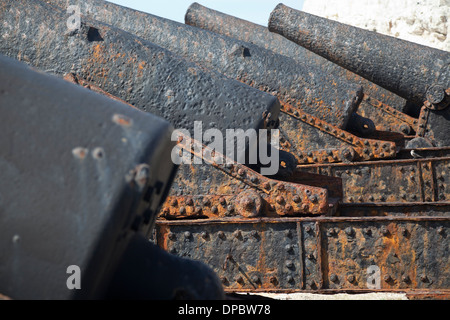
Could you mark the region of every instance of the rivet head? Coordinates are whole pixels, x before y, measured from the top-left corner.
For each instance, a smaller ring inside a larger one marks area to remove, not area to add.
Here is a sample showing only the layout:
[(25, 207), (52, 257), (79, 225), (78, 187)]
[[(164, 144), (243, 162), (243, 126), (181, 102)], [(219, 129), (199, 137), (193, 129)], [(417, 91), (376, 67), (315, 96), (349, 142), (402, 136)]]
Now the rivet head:
[(205, 206), (209, 206), (211, 203), (209, 199), (204, 199), (203, 202), (204, 207)]
[(443, 235), (445, 234), (445, 229), (441, 226), (442, 227), (438, 227), (437, 230), (438, 234)]
[(288, 204), (285, 206), (285, 210), (287, 211), (291, 211), (293, 209), (292, 205)]
[(259, 277), (255, 275), (254, 274), (251, 278), (252, 282), (255, 283), (259, 283), (260, 281)]
[(176, 206), (178, 203), (176, 199), (172, 199), (170, 203), (171, 205), (172, 206)]
[(236, 230), (235, 232), (234, 230), (233, 236), (236, 238), (241, 238), (242, 236), (242, 234), (240, 230)]
[(338, 281), (338, 277), (334, 274), (331, 274), (330, 277), (330, 281), (333, 282), (337, 282)]
[(258, 235), (257, 231), (256, 230), (252, 230), (250, 233), (251, 236), (256, 238)]
[(186, 208), (183, 206), (179, 208), (179, 212), (182, 214), (185, 214), (186, 212)]
[(285, 201), (283, 196), (277, 196), (276, 198), (276, 202), (279, 204), (281, 204)]
[(225, 205), (226, 203), (226, 199), (223, 197), (222, 196), (219, 200), (219, 202), (221, 205)]
[(195, 207), (195, 212), (196, 214), (200, 214), (202, 212), (202, 208), (200, 207)]
[(174, 233), (170, 232), (168, 234), (168, 239), (173, 241), (174, 239), (175, 241), (176, 237)]
[(308, 233), (310, 233), (312, 231), (311, 226), (310, 227), (309, 225), (305, 227), (305, 231)]
[(287, 252), (291, 252), (293, 250), (293, 246), (291, 244), (287, 244), (285, 247), (285, 249)]
[(355, 281), (356, 280), (354, 275), (352, 274), (351, 274), (347, 276), (347, 280), (351, 283), (354, 283)]
[(245, 174), (245, 170), (241, 169), (240, 170), (239, 168), (238, 173), (240, 176), (244, 176)]
[(372, 234), (372, 230), (369, 228), (364, 228), (364, 233), (369, 236)]
[(201, 234), (201, 236), (203, 239), (207, 239), (208, 237), (208, 233), (205, 231), (204, 230)]
[(217, 214), (218, 213), (218, 209), (217, 206), (213, 206), (211, 209), (212, 213)]
[(288, 268), (292, 268), (294, 265), (292, 261), (291, 260), (287, 260), (285, 263), (285, 266)]
[(392, 280), (392, 279), (390, 275), (385, 275), (384, 277), (384, 281), (387, 282), (393, 281)]
[(408, 231), (405, 227), (401, 227), (403, 228), (400, 228), (400, 233), (404, 236), (406, 237), (408, 235)]
[(427, 275), (423, 274), (422, 274), (420, 278), (423, 283), (424, 281), (424, 283), (429, 281)]
[(403, 275), (402, 278), (402, 282), (406, 283), (410, 282), (410, 277), (407, 275)]
[(184, 234), (185, 238), (190, 238), (191, 237), (191, 233), (188, 231), (187, 230)]
[(235, 280), (237, 283), (241, 284), (245, 281), (244, 280), (242, 276), (237, 276), (236, 275)]
[(389, 230), (384, 226), (382, 227), (381, 228), (381, 233), (385, 236), (389, 235)]
[(187, 199), (186, 203), (188, 206), (192, 206), (194, 203), (192, 199)]
[(354, 235), (354, 231), (353, 228), (349, 227), (348, 226), (345, 230), (345, 232), (348, 236), (352, 236)]
[(278, 281), (276, 277), (275, 276), (271, 276), (269, 279), (270, 283), (274, 284), (275, 285)]
[(333, 237), (336, 236), (336, 232), (335, 232), (334, 228), (330, 228), (329, 230), (328, 228), (327, 234), (329, 237)]
[(293, 283), (294, 282), (294, 278), (293, 277), (289, 275), (289, 277), (288, 275), (286, 279), (289, 283)]
[(299, 196), (297, 195), (296, 194), (293, 198), (293, 200), (295, 203), (299, 203), (301, 200)]
[(218, 237), (222, 239), (226, 238), (225, 237), (225, 233), (223, 231), (219, 231), (218, 233)]
[(228, 282), (227, 278), (223, 276), (219, 279), (221, 279), (222, 284), (227, 284)]
[(269, 182), (265, 182), (263, 185), (264, 189), (269, 190), (271, 189), (271, 186)]
[(257, 177), (253, 176), (254, 177), (250, 177), (252, 178), (250, 179), (252, 183), (256, 183), (255, 184), (259, 182), (259, 179)]
[(309, 260), (314, 260), (315, 258), (313, 254), (308, 254), (307, 257)]

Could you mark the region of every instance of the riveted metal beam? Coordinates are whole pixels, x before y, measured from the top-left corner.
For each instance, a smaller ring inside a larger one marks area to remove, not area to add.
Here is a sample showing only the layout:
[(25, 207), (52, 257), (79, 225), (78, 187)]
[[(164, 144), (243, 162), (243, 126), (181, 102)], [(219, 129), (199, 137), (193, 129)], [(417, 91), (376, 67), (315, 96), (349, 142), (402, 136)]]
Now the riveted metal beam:
[(332, 291), (336, 293), (351, 290), (383, 290), (388, 291), (403, 290), (407, 292), (419, 289), (430, 293), (436, 290), (448, 288), (448, 257), (445, 253), (448, 249), (449, 243), (448, 236), (450, 221), (448, 217), (413, 217), (299, 218), (224, 219), (200, 221), (158, 221), (155, 240), (159, 245), (175, 255), (194, 258), (203, 261), (212, 267), (220, 277), (227, 292), (291, 292), (312, 291), (323, 292)]
[[(238, 216), (250, 218), (257, 216), (295, 216), (309, 214), (316, 215), (331, 214), (337, 210), (337, 203), (328, 198), (328, 192), (326, 188), (285, 181), (275, 180), (261, 175), (242, 164), (238, 163), (186, 136), (180, 135), (177, 152), (185, 150), (188, 154), (201, 160), (199, 164), (181, 165), (170, 194), (162, 209), (161, 216), (167, 219), (206, 218), (233, 217)], [(209, 158), (204, 155), (215, 155)]]
[[(450, 197), (450, 159), (448, 155), (449, 149), (434, 150), (435, 157), (429, 155), (434, 151), (428, 150), (428, 157), (402, 159), (362, 162), (347, 164), (311, 165), (299, 166), (297, 170), (341, 178), (343, 187), (343, 203), (383, 203), (396, 202), (407, 203), (448, 201)], [(419, 156), (419, 150), (415, 155)]]

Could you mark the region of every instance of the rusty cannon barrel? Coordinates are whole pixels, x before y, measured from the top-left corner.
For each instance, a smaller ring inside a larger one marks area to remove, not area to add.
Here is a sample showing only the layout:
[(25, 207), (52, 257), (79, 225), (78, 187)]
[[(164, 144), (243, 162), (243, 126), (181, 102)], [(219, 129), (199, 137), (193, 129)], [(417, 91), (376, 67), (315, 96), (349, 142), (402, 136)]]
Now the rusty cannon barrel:
[(290, 8), (280, 3), (272, 12), (269, 21), (269, 30), (280, 34), (288, 39), (365, 78), (421, 106), (425, 105), (428, 111), (420, 115), (428, 121), (422, 124), (423, 131), (432, 131), (432, 135), (422, 134), (418, 135), (428, 137), (437, 146), (450, 146), (450, 131), (448, 121), (450, 112), (448, 107), (450, 100), (450, 53), (347, 25)]
[(333, 74), (334, 76), (362, 86), (364, 90), (364, 98), (357, 112), (375, 123), (377, 130), (400, 132), (407, 135), (416, 130), (416, 120), (401, 112), (408, 113), (412, 107), (405, 99), (346, 69), (302, 47), (278, 34), (269, 31), (268, 27), (257, 24), (208, 8), (197, 3), (193, 3), (187, 10), (185, 17), (185, 24), (197, 27), (260, 46), (264, 48), (289, 57), (299, 62), (317, 66), (324, 74)]
[[(143, 38), (210, 69), (214, 69), (231, 78), (236, 79), (263, 91), (276, 95), (282, 104), (287, 103), (342, 129), (346, 128), (362, 97), (362, 86), (352, 84), (343, 79), (328, 75), (306, 64), (297, 62), (287, 57), (277, 54), (254, 45), (216, 34), (173, 21), (113, 4), (105, 1), (88, 0), (79, 2), (81, 13), (129, 32)], [(370, 121), (358, 118), (354, 124), (361, 132), (370, 133)], [(65, 0), (51, 0), (50, 3), (66, 8), (68, 4)]]
[(187, 129), (193, 134), (195, 121), (201, 121), (204, 129), (217, 129), (224, 133), (228, 129), (249, 129), (274, 128), (277, 124), (280, 105), (276, 97), (226, 77), (220, 73), (204, 69), (193, 63), (179, 57), (165, 49), (114, 27), (83, 17), (77, 29), (68, 29), (67, 22), (70, 17), (66, 12), (40, 1), (22, 1), (2, 1), (0, 15), (3, 25), (0, 31), (0, 52), (6, 55), (26, 62), (40, 69), (62, 76), (71, 73), (97, 85), (103, 90), (125, 101), (141, 110), (151, 112), (166, 119), (177, 129)]
[[(4, 122), (0, 127), (0, 239), (0, 292), (14, 299), (62, 299), (149, 298), (171, 299), (179, 295), (205, 299), (223, 297), (221, 284), (213, 272), (203, 264), (189, 260), (172, 257), (152, 244), (144, 236), (153, 231), (157, 214), (169, 191), (177, 168), (171, 160), (171, 153), (175, 143), (171, 141), (172, 127), (165, 119), (138, 110), (50, 75), (44, 74), (12, 59), (0, 55), (0, 115)], [(124, 268), (129, 270), (128, 275), (121, 275)], [(165, 270), (159, 267), (161, 260), (165, 265)], [(135, 278), (146, 284), (144, 288)], [(130, 259), (138, 254), (141, 258)], [(164, 288), (157, 287), (163, 282)]]

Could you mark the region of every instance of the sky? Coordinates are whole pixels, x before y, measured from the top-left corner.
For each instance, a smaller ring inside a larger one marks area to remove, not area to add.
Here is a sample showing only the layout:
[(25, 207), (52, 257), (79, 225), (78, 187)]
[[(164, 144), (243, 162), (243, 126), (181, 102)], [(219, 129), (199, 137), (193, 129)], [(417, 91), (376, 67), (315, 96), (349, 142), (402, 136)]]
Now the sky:
[(275, 8), (278, 3), (282, 3), (295, 9), (302, 9), (304, 0), (168, 0), (164, 1), (148, 0), (108, 0), (108, 1), (155, 15), (172, 20), (184, 23), (184, 16), (189, 6), (194, 2), (196, 2), (209, 8), (253, 22), (262, 25), (267, 26), (271, 11)]

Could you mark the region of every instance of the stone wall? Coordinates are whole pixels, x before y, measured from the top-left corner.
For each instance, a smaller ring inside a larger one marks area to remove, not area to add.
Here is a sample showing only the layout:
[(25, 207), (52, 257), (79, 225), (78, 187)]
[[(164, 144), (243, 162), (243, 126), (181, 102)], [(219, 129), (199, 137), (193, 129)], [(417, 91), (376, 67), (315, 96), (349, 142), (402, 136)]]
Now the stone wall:
[(303, 11), (351, 25), (385, 34), (450, 52), (450, 0), (338, 0), (305, 0)]

